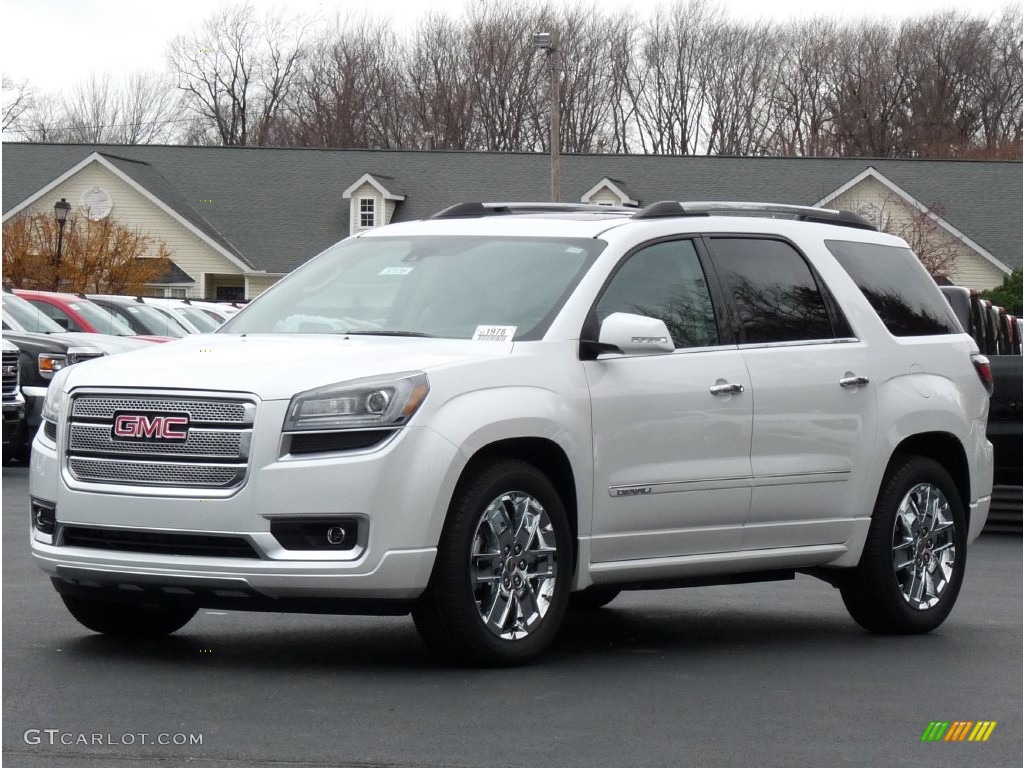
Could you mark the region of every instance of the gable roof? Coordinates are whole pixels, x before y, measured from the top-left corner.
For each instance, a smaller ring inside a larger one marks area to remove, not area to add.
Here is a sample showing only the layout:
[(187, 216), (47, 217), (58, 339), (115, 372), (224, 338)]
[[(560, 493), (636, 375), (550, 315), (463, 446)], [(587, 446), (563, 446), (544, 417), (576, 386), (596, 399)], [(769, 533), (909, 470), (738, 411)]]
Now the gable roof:
[(940, 227), (972, 249), (1002, 272), (1007, 274), (1011, 271), (1010, 267), (998, 259), (971, 238), (951, 224), (944, 217), (945, 209), (938, 207), (934, 209), (920, 202), (906, 191), (880, 173), (873, 167), (869, 167), (826, 197), (816, 202), (816, 206), (828, 207), (829, 203), (865, 179), (871, 178), (879, 182), (894, 195), (921, 213), (926, 215)]
[(634, 206), (639, 206), (639, 200), (634, 198), (626, 188), (623, 182), (617, 179), (611, 179), (605, 176), (599, 182), (583, 193), (580, 197), (580, 201), (584, 203), (588, 203), (592, 197), (602, 189), (606, 189), (619, 198), (621, 205)]
[[(121, 161), (147, 164), (160, 179), (149, 176), (139, 184), (168, 185), (176, 207), (212, 199), (195, 212), (256, 269), (287, 273), (348, 233), (350, 207), (341, 192), (369, 171), (393, 193), (405, 194), (391, 221), (422, 219), (453, 203), (474, 200), (548, 200), (549, 160), (546, 154), (473, 152), (159, 146), (153, 145), (122, 146), (3, 143), (3, 209), (5, 213), (94, 152), (114, 155)], [(663, 200), (752, 200), (808, 205), (815, 204), (871, 166), (926, 206), (941, 206), (947, 222), (1009, 267), (1022, 266), (1022, 163), (1001, 161), (973, 161), (616, 155), (562, 155), (561, 188), (565, 200), (576, 200), (600, 178), (630, 179), (631, 195), (648, 202)], [(125, 165), (140, 174), (152, 172)]]

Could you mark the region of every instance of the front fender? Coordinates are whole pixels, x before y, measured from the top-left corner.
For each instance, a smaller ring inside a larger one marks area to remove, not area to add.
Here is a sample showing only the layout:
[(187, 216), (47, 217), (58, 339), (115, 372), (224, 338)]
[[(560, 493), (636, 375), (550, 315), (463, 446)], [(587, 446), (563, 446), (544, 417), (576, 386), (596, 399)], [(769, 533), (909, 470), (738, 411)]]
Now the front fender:
[(510, 386), (479, 390), (455, 396), (443, 404), (431, 418), (431, 427), (459, 448), (459, 463), (451, 467), (445, 486), (452, 492), (467, 465), (478, 452), (497, 442), (519, 438), (539, 438), (555, 443), (565, 454), (573, 470), (578, 504), (577, 515), (580, 536), (589, 535), (591, 520), (593, 476), (591, 449), (591, 424), (590, 403), (584, 389), (572, 397), (544, 388), (523, 386)]

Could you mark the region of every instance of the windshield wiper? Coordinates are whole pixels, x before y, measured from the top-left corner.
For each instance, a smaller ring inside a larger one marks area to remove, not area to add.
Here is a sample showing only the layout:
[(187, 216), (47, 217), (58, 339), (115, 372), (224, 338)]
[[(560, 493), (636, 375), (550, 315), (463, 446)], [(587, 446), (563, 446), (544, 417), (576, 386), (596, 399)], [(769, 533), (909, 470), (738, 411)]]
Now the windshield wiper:
[(398, 330), (350, 330), (341, 335), (366, 335), (389, 336), (417, 337), (434, 338), (431, 334), (416, 331)]

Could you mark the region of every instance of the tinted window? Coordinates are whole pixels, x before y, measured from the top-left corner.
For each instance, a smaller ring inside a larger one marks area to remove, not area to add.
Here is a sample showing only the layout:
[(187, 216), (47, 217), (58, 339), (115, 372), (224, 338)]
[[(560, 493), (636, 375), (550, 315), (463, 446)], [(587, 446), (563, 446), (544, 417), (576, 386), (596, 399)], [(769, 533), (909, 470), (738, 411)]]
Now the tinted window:
[(959, 333), (959, 328), (951, 309), (920, 262), (909, 248), (831, 240), (826, 245), (860, 289), (890, 332), (896, 336), (912, 336)]
[(764, 343), (813, 340), (834, 338), (834, 334), (826, 306), (812, 273), (800, 254), (792, 246), (778, 240), (745, 238), (715, 238), (710, 241), (716, 268), (735, 304), (741, 329), (741, 340), (746, 343)]
[(654, 244), (636, 253), (618, 270), (597, 305), (598, 321), (617, 311), (661, 319), (665, 322), (676, 348), (717, 345), (719, 340), (714, 312), (706, 280), (692, 241), (684, 240)]

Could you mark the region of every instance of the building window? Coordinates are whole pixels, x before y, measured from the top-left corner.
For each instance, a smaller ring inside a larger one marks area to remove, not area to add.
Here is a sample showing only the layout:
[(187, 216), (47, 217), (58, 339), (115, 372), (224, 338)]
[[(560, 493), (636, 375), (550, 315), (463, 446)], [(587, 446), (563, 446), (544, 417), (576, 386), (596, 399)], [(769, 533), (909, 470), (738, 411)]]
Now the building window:
[(165, 288), (165, 298), (183, 299), (187, 297), (187, 288)]
[(375, 199), (371, 198), (361, 198), (359, 202), (359, 225), (361, 229), (371, 228), (375, 226)]

